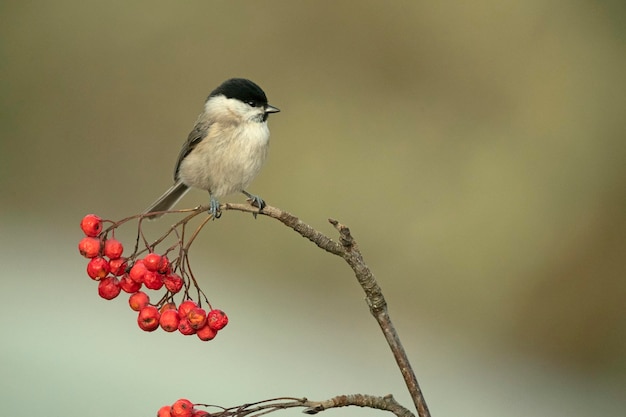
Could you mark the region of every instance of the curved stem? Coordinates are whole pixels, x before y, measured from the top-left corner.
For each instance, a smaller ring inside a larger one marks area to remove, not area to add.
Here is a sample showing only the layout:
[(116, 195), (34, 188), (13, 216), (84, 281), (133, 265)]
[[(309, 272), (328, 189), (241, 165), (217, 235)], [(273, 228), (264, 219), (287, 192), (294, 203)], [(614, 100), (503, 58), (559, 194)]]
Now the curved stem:
[(355, 240), (352, 236), (349, 228), (330, 218), (329, 221), (339, 233), (339, 242), (334, 241), (306, 224), (296, 217), (275, 207), (265, 206), (262, 211), (250, 205), (240, 204), (225, 204), (221, 209), (258, 213), (278, 220), (315, 244), (319, 247), (331, 253), (341, 257), (349, 264), (366, 295), (366, 300), (371, 313), (378, 323), (394, 356), (416, 408), (419, 417), (430, 417), (430, 413), (414, 372), (387, 310), (387, 304), (381, 289), (369, 267), (365, 263)]

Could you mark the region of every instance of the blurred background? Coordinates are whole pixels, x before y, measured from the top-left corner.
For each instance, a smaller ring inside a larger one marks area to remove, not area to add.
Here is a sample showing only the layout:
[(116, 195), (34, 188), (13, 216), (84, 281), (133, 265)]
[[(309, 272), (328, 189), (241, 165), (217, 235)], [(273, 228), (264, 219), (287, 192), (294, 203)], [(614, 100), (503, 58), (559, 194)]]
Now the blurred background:
[[(80, 219), (89, 212), (115, 220), (140, 212), (171, 184), (175, 159), (209, 92), (228, 77), (247, 77), (258, 83), (281, 112), (271, 117), (272, 147), (267, 165), (249, 190), (334, 238), (329, 216), (349, 225), (384, 292), (433, 416), (623, 416), (626, 410), (626, 242), (625, 4), (617, 1), (431, 2), (230, 1), (138, 2), (54, 1), (3, 1), (0, 5), (0, 93), (1, 281), (0, 397), (4, 415), (123, 416), (154, 415), (159, 407), (181, 398), (229, 406), (285, 395), (320, 400), (347, 393), (392, 394), (406, 407), (412, 405), (394, 361), (348, 267), (275, 221), (232, 211), (207, 226), (191, 249), (192, 267), (213, 304), (229, 313), (230, 325), (210, 344), (175, 334), (140, 332), (124, 295), (110, 302), (100, 299), (77, 250)], [(192, 191), (178, 207), (191, 207), (208, 202), (206, 192)], [(328, 412), (338, 416), (380, 416), (380, 412), (351, 408)], [(167, 218), (148, 225), (155, 237), (170, 224)], [(133, 226), (121, 235), (129, 249), (133, 242)], [(244, 202), (243, 195), (232, 195), (225, 201)], [(296, 409), (279, 415), (300, 415)]]

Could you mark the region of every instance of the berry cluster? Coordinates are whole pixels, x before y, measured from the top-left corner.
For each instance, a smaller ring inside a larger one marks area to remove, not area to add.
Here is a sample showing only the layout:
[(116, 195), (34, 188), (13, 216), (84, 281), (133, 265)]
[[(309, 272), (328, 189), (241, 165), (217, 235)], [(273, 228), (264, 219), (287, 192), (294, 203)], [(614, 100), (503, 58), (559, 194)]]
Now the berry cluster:
[(167, 405), (160, 408), (157, 413), (157, 417), (208, 417), (211, 415), (207, 411), (201, 410), (195, 408), (193, 403), (186, 399), (179, 399), (171, 405)]
[[(136, 245), (134, 253), (127, 257), (122, 256), (124, 249), (122, 243), (107, 233), (114, 231), (122, 222), (114, 224), (106, 230), (103, 230), (103, 219), (90, 213), (81, 220), (81, 228), (86, 235), (78, 244), (79, 253), (89, 259), (86, 270), (89, 277), (98, 282), (98, 294), (106, 300), (114, 299), (123, 291), (130, 294), (129, 303), (131, 308), (139, 313), (137, 320), (139, 326), (142, 330), (150, 332), (160, 327), (167, 332), (173, 332), (177, 330), (184, 335), (196, 335), (203, 341), (211, 340), (228, 322), (228, 318), (223, 311), (211, 308), (208, 312), (188, 294), (192, 282), (195, 287), (199, 297), (202, 292), (190, 272), (184, 269), (183, 265), (187, 264), (186, 251), (180, 251), (184, 254), (171, 262), (166, 254), (160, 255), (152, 251), (156, 245), (148, 246), (140, 252)], [(156, 291), (165, 288), (166, 292), (157, 303), (151, 304), (148, 294), (140, 289), (144, 288)], [(183, 301), (177, 306), (173, 297), (183, 290)], [(144, 257), (139, 256), (147, 251)], [(206, 303), (211, 306), (205, 296)]]

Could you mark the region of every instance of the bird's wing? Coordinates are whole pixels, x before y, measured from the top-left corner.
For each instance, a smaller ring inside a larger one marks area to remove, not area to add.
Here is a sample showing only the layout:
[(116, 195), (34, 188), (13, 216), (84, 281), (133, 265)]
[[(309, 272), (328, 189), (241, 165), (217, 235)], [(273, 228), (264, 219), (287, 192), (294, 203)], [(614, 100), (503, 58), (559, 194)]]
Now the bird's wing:
[(183, 146), (180, 152), (176, 165), (174, 175), (174, 179), (178, 181), (178, 175), (180, 166), (185, 157), (207, 136), (209, 127), (211, 123), (207, 122), (198, 122), (193, 129), (189, 134), (187, 140)]

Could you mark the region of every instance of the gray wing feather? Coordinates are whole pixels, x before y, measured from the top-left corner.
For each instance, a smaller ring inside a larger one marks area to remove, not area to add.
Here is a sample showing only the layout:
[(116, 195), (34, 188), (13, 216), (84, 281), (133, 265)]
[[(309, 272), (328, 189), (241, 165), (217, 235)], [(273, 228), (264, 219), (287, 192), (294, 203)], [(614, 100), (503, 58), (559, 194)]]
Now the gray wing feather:
[(209, 122), (204, 122), (198, 121), (191, 132), (189, 134), (187, 140), (183, 146), (180, 152), (175, 168), (174, 174), (174, 178), (177, 182), (180, 165), (184, 159), (207, 135), (210, 124)]

